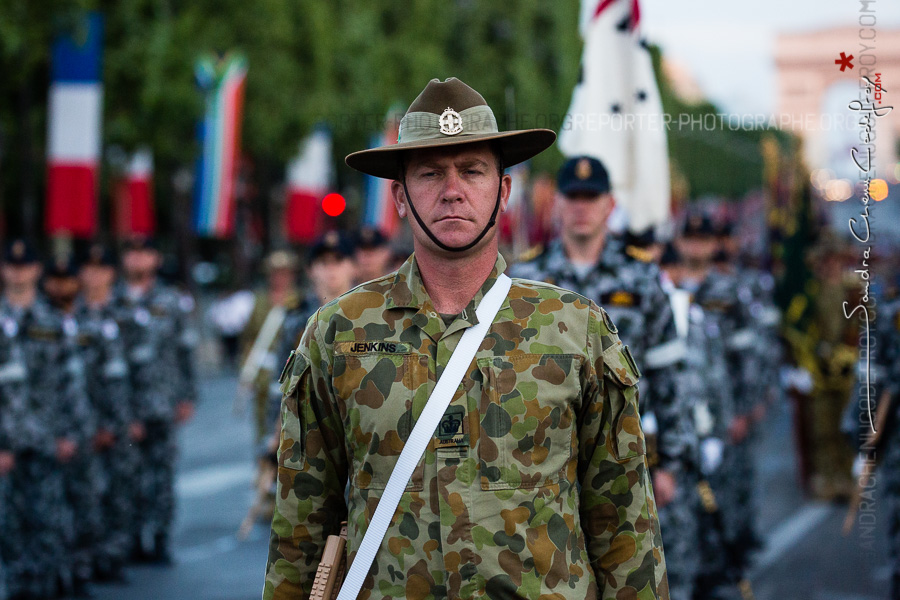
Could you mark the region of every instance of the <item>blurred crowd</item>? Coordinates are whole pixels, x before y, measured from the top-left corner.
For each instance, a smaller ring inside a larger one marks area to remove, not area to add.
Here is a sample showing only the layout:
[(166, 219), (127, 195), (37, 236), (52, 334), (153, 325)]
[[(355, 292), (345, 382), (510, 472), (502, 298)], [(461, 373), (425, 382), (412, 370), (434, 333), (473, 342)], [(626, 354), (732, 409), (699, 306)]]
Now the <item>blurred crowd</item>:
[(171, 555), (170, 532), (174, 511), (175, 426), (191, 418), (197, 394), (193, 353), (198, 337), (191, 321), (195, 303), (190, 296), (157, 280), (161, 256), (150, 239), (136, 238), (123, 245), (119, 263), (104, 245), (92, 245), (76, 260), (67, 255), (43, 262), (30, 240), (13, 239), (6, 246), (1, 270), (3, 289), (0, 301), (0, 576), (0, 598), (23, 599), (88, 596), (90, 581), (122, 581), (124, 565), (134, 562), (170, 563)]

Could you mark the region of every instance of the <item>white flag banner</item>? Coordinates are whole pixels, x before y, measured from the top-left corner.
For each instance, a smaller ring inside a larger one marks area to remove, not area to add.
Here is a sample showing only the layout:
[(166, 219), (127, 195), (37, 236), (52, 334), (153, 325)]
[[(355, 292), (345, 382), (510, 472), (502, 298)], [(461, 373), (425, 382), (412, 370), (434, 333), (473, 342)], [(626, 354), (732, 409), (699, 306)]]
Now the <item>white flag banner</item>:
[(584, 45), (580, 80), (574, 89), (572, 101), (559, 138), (559, 149), (568, 157), (583, 155), (592, 156), (603, 162), (610, 175), (613, 195), (629, 216), (629, 229), (638, 232), (663, 223), (669, 218), (670, 190), (669, 165), (662, 105), (652, 66), (651, 56), (639, 32), (640, 13), (638, 0), (582, 0), (581, 27)]

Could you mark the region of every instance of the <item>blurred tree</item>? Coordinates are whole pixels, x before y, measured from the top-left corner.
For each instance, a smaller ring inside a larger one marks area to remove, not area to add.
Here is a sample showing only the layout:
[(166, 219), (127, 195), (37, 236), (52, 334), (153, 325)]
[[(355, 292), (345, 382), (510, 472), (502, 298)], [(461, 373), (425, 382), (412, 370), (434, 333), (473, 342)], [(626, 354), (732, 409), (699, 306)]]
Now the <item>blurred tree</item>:
[[(511, 0), (501, 5), (484, 0), (348, 0), (318, 1), (159, 0), (0, 0), (0, 153), (0, 191), (13, 229), (35, 227), (37, 216), (18, 211), (42, 206), (49, 48), (55, 33), (76, 23), (79, 11), (96, 8), (105, 14), (103, 146), (129, 150), (148, 144), (155, 154), (157, 199), (163, 232), (171, 225), (173, 175), (196, 158), (195, 128), (204, 102), (193, 81), (194, 62), (202, 52), (238, 49), (245, 53), (249, 64), (242, 149), (253, 161), (259, 198), (269, 198), (271, 188), (282, 179), (284, 164), (314, 124), (325, 121), (332, 127), (340, 182), (359, 182), (357, 175), (345, 167), (339, 157), (365, 146), (370, 135), (381, 128), (386, 109), (396, 100), (409, 104), (430, 78), (456, 76), (482, 92), (496, 112), (500, 126), (557, 127), (564, 116), (577, 75), (582, 42), (577, 33), (578, 2), (548, 3), (535, 0)], [(536, 160), (537, 168), (554, 169), (562, 158), (554, 152)], [(514, 110), (519, 118), (510, 121), (507, 110)]]

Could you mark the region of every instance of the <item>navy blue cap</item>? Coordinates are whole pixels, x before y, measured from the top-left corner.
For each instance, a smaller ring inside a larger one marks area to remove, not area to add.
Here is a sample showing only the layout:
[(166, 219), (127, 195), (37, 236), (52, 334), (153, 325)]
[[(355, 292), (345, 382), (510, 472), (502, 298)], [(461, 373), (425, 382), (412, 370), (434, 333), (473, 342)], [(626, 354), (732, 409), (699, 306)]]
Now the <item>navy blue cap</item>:
[(313, 244), (309, 252), (309, 257), (310, 263), (322, 255), (328, 253), (332, 253), (344, 258), (352, 258), (354, 254), (354, 246), (349, 236), (345, 232), (333, 230), (326, 233)]
[(357, 236), (356, 243), (357, 248), (362, 249), (369, 249), (378, 248), (387, 245), (388, 241), (382, 232), (377, 228), (369, 226), (364, 226), (359, 232)]
[(682, 232), (682, 237), (702, 237), (715, 236), (716, 232), (709, 217), (702, 214), (694, 214), (687, 217)]
[(26, 265), (40, 262), (36, 249), (31, 242), (23, 238), (14, 238), (7, 243), (4, 253), (4, 260), (6, 264), (15, 265)]
[(611, 188), (608, 172), (601, 162), (595, 158), (586, 156), (579, 156), (567, 160), (560, 170), (557, 177), (558, 191), (564, 195), (569, 195), (578, 193), (601, 194), (609, 192)]
[(87, 249), (81, 259), (80, 267), (89, 266), (99, 266), (116, 267), (116, 260), (110, 248), (104, 244), (100, 243), (93, 243)]
[(656, 237), (653, 228), (649, 228), (641, 232), (633, 232), (629, 230), (626, 234), (625, 241), (626, 246), (632, 246), (640, 248), (645, 248), (652, 245), (656, 242)]
[(138, 235), (127, 238), (122, 246), (122, 252), (148, 250), (157, 250), (157, 246), (155, 241), (152, 237)]

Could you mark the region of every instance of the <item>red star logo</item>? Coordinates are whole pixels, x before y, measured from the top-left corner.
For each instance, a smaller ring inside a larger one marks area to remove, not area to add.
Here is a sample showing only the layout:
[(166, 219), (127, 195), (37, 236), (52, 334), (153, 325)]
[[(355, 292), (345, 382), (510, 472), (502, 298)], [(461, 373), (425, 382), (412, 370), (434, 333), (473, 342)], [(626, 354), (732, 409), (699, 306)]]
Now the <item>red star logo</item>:
[(840, 58), (835, 60), (834, 62), (836, 65), (840, 65), (841, 72), (843, 72), (849, 67), (852, 71), (853, 67), (852, 60), (854, 57), (852, 54), (848, 56), (843, 52), (840, 53)]

